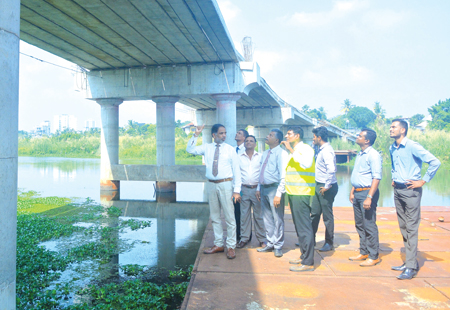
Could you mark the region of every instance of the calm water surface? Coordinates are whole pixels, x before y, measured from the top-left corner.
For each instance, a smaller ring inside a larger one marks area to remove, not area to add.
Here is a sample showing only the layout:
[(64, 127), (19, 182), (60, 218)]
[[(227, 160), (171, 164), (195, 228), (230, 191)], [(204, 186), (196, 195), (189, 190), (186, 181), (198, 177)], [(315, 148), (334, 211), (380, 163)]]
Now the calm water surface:
[[(41, 192), (45, 196), (61, 196), (85, 198), (89, 197), (100, 203), (100, 187), (99, 183), (100, 159), (83, 159), (19, 157), (19, 188)], [(422, 202), (422, 206), (450, 206), (450, 180), (448, 176), (449, 171), (441, 168), (431, 182), (424, 186)], [(121, 181), (121, 200), (133, 199), (154, 201), (154, 182)], [(338, 166), (337, 176), (339, 189), (334, 206), (350, 206), (348, 199), (349, 192), (351, 188), (350, 177), (353, 167)], [(203, 183), (188, 183), (178, 182), (176, 197), (178, 201), (205, 202), (204, 196)], [(383, 179), (380, 185), (380, 198), (379, 205), (387, 207), (393, 206), (393, 191), (390, 185), (391, 179), (390, 168), (385, 166), (383, 170)], [(146, 164), (146, 162), (132, 161), (121, 161), (122, 164)]]

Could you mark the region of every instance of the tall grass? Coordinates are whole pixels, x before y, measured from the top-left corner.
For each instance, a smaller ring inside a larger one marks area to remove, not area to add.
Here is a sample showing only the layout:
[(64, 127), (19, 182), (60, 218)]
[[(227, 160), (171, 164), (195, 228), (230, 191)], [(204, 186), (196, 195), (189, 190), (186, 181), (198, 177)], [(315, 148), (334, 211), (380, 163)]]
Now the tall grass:
[[(100, 137), (82, 137), (62, 139), (60, 137), (24, 138), (19, 138), (19, 156), (36, 156), (86, 158), (100, 158)], [(150, 136), (136, 136), (124, 135), (119, 138), (119, 158), (124, 159), (135, 159), (152, 161), (156, 162), (156, 138), (154, 135)], [(201, 157), (192, 155), (186, 152), (186, 146), (189, 138), (177, 136), (175, 139), (175, 156), (177, 161), (192, 161), (201, 163)], [(201, 137), (197, 143), (201, 144)]]

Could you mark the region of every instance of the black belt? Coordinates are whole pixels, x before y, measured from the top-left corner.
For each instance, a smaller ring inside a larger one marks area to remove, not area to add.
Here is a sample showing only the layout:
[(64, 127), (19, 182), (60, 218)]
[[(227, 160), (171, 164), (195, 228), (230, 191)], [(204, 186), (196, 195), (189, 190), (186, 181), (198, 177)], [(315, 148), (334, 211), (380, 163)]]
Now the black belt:
[(257, 185), (252, 185), (242, 184), (243, 187), (245, 187), (253, 189), (257, 187)]
[(408, 187), (409, 186), (403, 183), (395, 182), (394, 183), (394, 187), (398, 189), (404, 189)]
[(270, 184), (261, 184), (261, 186), (266, 188), (269, 187), (278, 187), (279, 183), (272, 183)]

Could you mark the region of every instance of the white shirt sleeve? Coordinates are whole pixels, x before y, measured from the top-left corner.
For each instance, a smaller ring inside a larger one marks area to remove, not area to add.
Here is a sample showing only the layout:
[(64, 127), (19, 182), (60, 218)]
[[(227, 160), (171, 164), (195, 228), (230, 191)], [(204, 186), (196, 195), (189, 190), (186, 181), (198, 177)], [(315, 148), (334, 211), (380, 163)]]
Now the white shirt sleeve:
[(280, 198), (282, 194), (285, 193), (285, 182), (286, 168), (288, 161), (289, 156), (287, 152), (283, 150), (281, 150), (281, 151), (278, 158), (278, 162), (277, 164), (280, 170), (280, 180), (279, 185), (277, 189), (276, 196)]
[(314, 156), (314, 149), (310, 147), (304, 147), (302, 148), (302, 152), (301, 154), (298, 150), (294, 149), (294, 153), (292, 155), (294, 161), (298, 162), (303, 169), (306, 169), (311, 167), (313, 162)]
[(206, 144), (198, 146), (196, 146), (197, 141), (198, 137), (192, 136), (190, 140), (188, 141), (186, 149), (187, 152), (194, 155), (204, 155), (206, 147), (205, 149)]
[(241, 177), (240, 162), (238, 155), (237, 156), (236, 152), (231, 152), (233, 153), (232, 158), (232, 165), (233, 173), (234, 179), (233, 177), (234, 187), (234, 193), (240, 193), (241, 189), (242, 179)]

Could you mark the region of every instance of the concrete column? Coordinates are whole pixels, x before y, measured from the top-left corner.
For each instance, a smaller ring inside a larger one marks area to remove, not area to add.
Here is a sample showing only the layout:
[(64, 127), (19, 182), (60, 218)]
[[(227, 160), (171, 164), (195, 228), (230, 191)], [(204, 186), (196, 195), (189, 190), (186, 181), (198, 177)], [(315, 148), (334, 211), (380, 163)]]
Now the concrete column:
[(242, 97), (237, 94), (222, 94), (220, 95), (212, 95), (213, 99), (217, 101), (216, 106), (217, 123), (223, 124), (227, 131), (227, 136), (225, 142), (233, 146), (236, 146), (236, 143), (234, 139), (236, 134), (236, 101)]
[(18, 108), (19, 86), (19, 54), (20, 12), (20, 1), (14, 0), (2, 0), (0, 4), (0, 109), (0, 191), (0, 297), (0, 308), (8, 310), (16, 309), (16, 253), (17, 225), (17, 180), (18, 158)]
[[(171, 166), (175, 165), (175, 103), (179, 101), (179, 97), (163, 96), (153, 97), (152, 99), (156, 104), (156, 127), (157, 163), (158, 166)], [(168, 182), (156, 181), (156, 192), (176, 192), (176, 182)]]
[(314, 126), (302, 126), (302, 128), (304, 132), (303, 142), (311, 146), (313, 145), (313, 135), (312, 131), (314, 128)]
[(101, 107), (101, 153), (101, 165), (100, 188), (101, 191), (120, 191), (120, 181), (114, 179), (111, 168), (112, 165), (117, 165), (119, 162), (119, 106), (124, 100), (115, 98), (113, 99), (98, 99), (97, 102)]
[(259, 127), (254, 127), (254, 134), (257, 140), (258, 149), (259, 150), (257, 151), (261, 153), (265, 151), (265, 139), (269, 133), (270, 129), (266, 127), (265, 127), (257, 126)]

